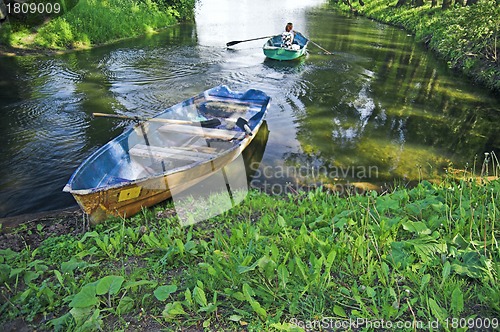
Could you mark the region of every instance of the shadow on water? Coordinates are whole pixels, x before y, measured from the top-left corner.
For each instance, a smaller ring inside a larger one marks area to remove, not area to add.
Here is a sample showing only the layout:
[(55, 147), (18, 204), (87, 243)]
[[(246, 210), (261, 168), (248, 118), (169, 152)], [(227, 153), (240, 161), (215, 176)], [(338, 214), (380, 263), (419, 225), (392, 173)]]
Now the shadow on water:
[(264, 155), (269, 136), (269, 130), (267, 125), (267, 121), (264, 120), (256, 136), (243, 152), (242, 155), (246, 169), (247, 179), (250, 184), (253, 177), (258, 169)]
[(271, 69), (275, 70), (279, 72), (283, 72), (298, 73), (305, 69), (306, 60), (308, 55), (306, 55), (296, 59), (289, 61), (283, 61), (271, 59), (266, 57), (263, 63), (265, 67)]

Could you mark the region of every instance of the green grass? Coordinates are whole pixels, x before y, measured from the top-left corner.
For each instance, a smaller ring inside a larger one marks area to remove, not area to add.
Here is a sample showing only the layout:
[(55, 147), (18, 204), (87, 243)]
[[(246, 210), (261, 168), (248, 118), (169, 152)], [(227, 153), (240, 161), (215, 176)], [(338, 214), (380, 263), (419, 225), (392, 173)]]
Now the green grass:
[[(360, 6), (357, 1), (353, 1), (354, 8), (361, 14), (379, 21), (401, 27), (414, 34), (417, 40), (425, 43), (448, 63), (449, 67), (458, 69), (494, 91), (500, 92), (500, 7), (496, 0), (481, 0), (476, 5), (468, 6), (460, 6), (456, 5), (447, 10), (441, 10), (441, 1), (438, 1), (439, 6), (431, 8), (430, 1), (426, 1), (424, 6), (420, 7), (403, 6), (399, 8), (394, 7), (398, 1), (374, 0), (365, 0), (365, 6)], [(346, 11), (350, 11), (349, 7), (340, 2), (337, 6)], [(331, 0), (332, 4), (339, 2)]]
[(78, 237), (67, 235), (47, 239), (37, 248), (26, 248), (20, 252), (0, 251), (0, 324), (20, 317), (46, 330), (90, 331), (101, 328), (116, 331), (144, 325), (170, 329), (188, 328), (231, 331), (239, 329), (297, 331), (312, 327), (339, 326), (364, 319), (369, 331), (382, 322), (404, 322), (406, 330), (413, 330), (412, 324), (439, 324), (441, 330), (451, 330), (463, 322), (498, 324), (500, 294), (498, 274), (500, 270), (500, 252), (497, 240), (499, 236), (500, 180), (479, 184), (464, 177), (458, 180), (448, 179), (438, 185), (423, 181), (412, 189), (401, 188), (382, 195), (375, 193), (343, 197), (320, 190), (278, 197), (252, 191), (243, 203), (222, 215), (188, 227), (181, 227), (175, 216), (166, 217), (165, 207), (148, 210), (130, 219), (108, 220)]
[(137, 36), (174, 24), (176, 20), (170, 11), (160, 11), (156, 4), (150, 1), (111, 0), (107, 1), (87, 0), (80, 0), (73, 10), (63, 16), (53, 20), (39, 30), (34, 43), (47, 48), (67, 48), (73, 46), (87, 46), (105, 43), (110, 41)]
[[(46, 49), (59, 49), (84, 48), (151, 33), (174, 24), (183, 19), (191, 17), (194, 9), (194, 0), (183, 1), (175, 6), (159, 5), (154, 0), (79, 0), (75, 7), (63, 15), (52, 19), (37, 27), (35, 35), (28, 28), (23, 28), (22, 24), (16, 24), (15, 29), (3, 28), (1, 40), (13, 47), (36, 47)], [(187, 17), (182, 18), (180, 12)]]

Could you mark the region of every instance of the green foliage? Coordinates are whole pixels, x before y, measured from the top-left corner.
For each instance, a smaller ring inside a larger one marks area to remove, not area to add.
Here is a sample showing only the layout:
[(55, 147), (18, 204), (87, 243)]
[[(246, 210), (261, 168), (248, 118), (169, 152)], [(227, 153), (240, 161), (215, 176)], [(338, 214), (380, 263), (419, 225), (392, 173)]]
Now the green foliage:
[(193, 9), (195, 5), (195, 0), (151, 0), (164, 8), (169, 8), (172, 12), (172, 13), (177, 19), (182, 21), (186, 21), (194, 19), (194, 13)]
[(1, 28), (0, 29), (0, 44), (7, 45), (11, 45), (13, 41), (13, 36), (12, 25), (8, 24), (3, 24)]
[[(409, 0), (407, 6), (395, 7), (395, 1), (389, 3), (384, 0), (367, 0), (364, 7), (354, 1), (353, 5), (358, 12), (380, 21), (401, 27), (414, 34), (417, 40), (424, 42), (447, 62), (450, 67), (462, 70), (466, 74), (481, 82), (493, 90), (500, 91), (500, 7), (496, 0), (480, 0), (477, 4), (469, 6), (461, 6), (456, 4), (447, 10), (442, 10), (440, 6), (432, 8), (430, 1), (425, 1), (424, 6), (412, 7)], [(343, 4), (335, 4), (345, 10), (350, 12), (351, 9)]]
[(169, 12), (163, 12), (151, 1), (140, 2), (121, 0), (98, 1), (94, 0), (80, 0), (73, 10), (41, 27), (35, 39), (35, 43), (43, 47), (52, 48), (61, 48), (76, 47), (81, 45), (88, 46), (135, 36), (146, 33), (153, 29), (161, 28), (172, 24), (176, 21)]
[(175, 285), (164, 285), (166, 286), (161, 286), (157, 288), (154, 292), (155, 297), (159, 300), (161, 301), (165, 301), (168, 297), (169, 295), (173, 293), (177, 290), (177, 286)]
[(499, 235), (498, 227), (500, 184), (499, 180), (481, 185), (466, 180), (446, 181), (439, 185), (423, 181), (412, 189), (398, 189), (382, 196), (375, 192), (343, 198), (320, 190), (283, 197), (273, 197), (251, 191), (244, 203), (220, 216), (186, 228), (181, 227), (175, 218), (162, 219), (156, 211), (147, 211), (129, 220), (109, 220), (77, 238), (69, 235), (49, 239), (33, 252), (28, 248), (19, 253), (8, 250), (0, 251), (0, 293), (7, 300), (0, 308), (2, 322), (22, 317), (29, 321), (50, 312), (53, 317), (45, 328), (52, 330), (75, 330), (124, 329), (124, 325), (108, 326), (109, 322), (124, 322), (134, 317), (157, 320), (168, 329), (189, 327), (216, 330), (235, 330), (248, 325), (249, 330), (266, 330), (297, 331), (302, 329), (291, 322), (332, 318), (336, 320), (435, 321), (449, 325), (449, 318), (498, 317), (500, 256), (497, 239)]
[[(24, 1), (9, 1), (5, 0), (5, 4), (10, 4), (10, 11), (8, 15), (10, 26), (15, 32), (24, 28), (30, 28), (38, 26), (47, 20), (60, 16), (69, 11), (74, 7), (79, 0), (50, 0)], [(21, 3), (26, 3), (22, 8)]]
[(21, 34), (22, 26), (16, 23), (14, 31), (2, 27), (0, 39), (13, 46), (25, 45), (53, 49), (62, 49), (88, 47), (150, 33), (173, 24), (181, 20), (192, 20), (194, 15), (194, 0), (161, 1), (145, 0), (109, 0), (105, 1), (91, 0), (80, 0), (78, 1), (65, 1), (69, 4), (63, 15), (53, 18), (39, 27), (33, 41)]

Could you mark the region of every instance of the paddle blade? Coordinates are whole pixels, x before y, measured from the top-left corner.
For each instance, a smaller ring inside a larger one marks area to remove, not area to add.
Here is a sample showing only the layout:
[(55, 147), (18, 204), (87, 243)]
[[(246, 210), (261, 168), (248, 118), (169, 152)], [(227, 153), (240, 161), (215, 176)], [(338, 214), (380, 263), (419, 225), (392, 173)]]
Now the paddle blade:
[(242, 41), (231, 41), (227, 43), (226, 44), (227, 47), (235, 45), (241, 42)]
[(227, 43), (226, 42), (226, 46), (232, 46), (239, 43), (251, 41), (263, 39), (267, 38), (271, 38), (273, 36), (263, 36), (265, 37), (261, 37), (244, 40), (238, 41), (231, 41)]
[(221, 121), (219, 119), (215, 118), (207, 120), (205, 120), (200, 122), (201, 126), (207, 128), (214, 128), (220, 125), (221, 125)]

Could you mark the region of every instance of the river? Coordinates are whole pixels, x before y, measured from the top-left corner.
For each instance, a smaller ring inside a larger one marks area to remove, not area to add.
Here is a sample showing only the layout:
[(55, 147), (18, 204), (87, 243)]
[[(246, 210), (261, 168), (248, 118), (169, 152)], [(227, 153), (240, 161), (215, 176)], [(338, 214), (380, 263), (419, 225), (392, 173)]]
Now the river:
[[(383, 184), (439, 177), (446, 167), (471, 168), (475, 161), (480, 166), (486, 152), (500, 153), (500, 140), (498, 131), (500, 100), (449, 69), (406, 32), (359, 17), (347, 17), (325, 7), (324, 1), (254, 1), (201, 0), (197, 6), (195, 23), (177, 25), (154, 35), (119, 42), (108, 46), (56, 56), (0, 58), (0, 133), (3, 143), (0, 148), (0, 217), (65, 208), (76, 204), (70, 194), (62, 192), (65, 183), (84, 158), (129, 126), (131, 122), (91, 117), (93, 112), (98, 112), (147, 117), (213, 86), (224, 84), (235, 90), (261, 89), (273, 97), (267, 118), (269, 133), (261, 163), (253, 165), (254, 171), (251, 185), (276, 193), (286, 192), (289, 184), (296, 186), (327, 184), (365, 183), (376, 187)], [(294, 22), (295, 29), (334, 54), (329, 56), (313, 45), (309, 45), (309, 55), (297, 61), (285, 63), (266, 60), (261, 48), (265, 40), (240, 43), (228, 49), (224, 43), (280, 33), (288, 21)]]

